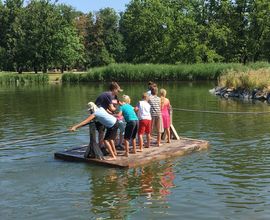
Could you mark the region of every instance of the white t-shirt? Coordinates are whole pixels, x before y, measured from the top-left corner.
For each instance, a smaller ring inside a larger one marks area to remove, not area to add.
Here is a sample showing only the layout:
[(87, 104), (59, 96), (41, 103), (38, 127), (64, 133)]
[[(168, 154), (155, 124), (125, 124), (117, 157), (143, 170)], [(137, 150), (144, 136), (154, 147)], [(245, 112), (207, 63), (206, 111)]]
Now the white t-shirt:
[(138, 110), (138, 114), (139, 120), (151, 120), (151, 118), (152, 120), (150, 111), (151, 107), (150, 105), (147, 101), (143, 100), (141, 101), (139, 101), (138, 105), (137, 103)]

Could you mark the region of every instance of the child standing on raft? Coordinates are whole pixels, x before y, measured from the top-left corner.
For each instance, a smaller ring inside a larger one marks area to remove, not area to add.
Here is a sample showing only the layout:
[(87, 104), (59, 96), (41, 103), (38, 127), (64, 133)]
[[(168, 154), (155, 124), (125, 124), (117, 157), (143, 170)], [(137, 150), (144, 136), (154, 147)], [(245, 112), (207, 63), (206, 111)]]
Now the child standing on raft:
[(129, 154), (129, 140), (132, 140), (133, 149), (133, 153), (136, 153), (136, 136), (138, 129), (138, 119), (133, 107), (130, 104), (131, 101), (129, 96), (125, 95), (123, 95), (123, 105), (119, 107), (119, 112), (116, 116), (123, 115), (126, 122), (125, 134), (124, 135), (125, 151), (125, 156), (128, 156)]
[(161, 105), (161, 111), (162, 117), (163, 127), (165, 130), (167, 138), (167, 143), (169, 143), (171, 142), (170, 135), (170, 127), (171, 123), (170, 116), (170, 108), (171, 108), (170, 104), (170, 100), (167, 98), (166, 97), (167, 91), (165, 89), (161, 89), (160, 91)]
[(155, 86), (151, 88), (151, 92), (152, 94), (149, 99), (149, 103), (151, 107), (152, 126), (152, 132), (153, 132), (155, 128), (157, 131), (157, 145), (158, 147), (161, 146), (161, 134), (163, 131), (162, 121), (161, 114), (161, 106), (160, 97), (157, 96), (158, 92), (158, 88)]
[(138, 133), (139, 137), (139, 147), (142, 152), (143, 148), (143, 135), (146, 134), (147, 139), (147, 143), (146, 148), (149, 148), (150, 146), (151, 132), (151, 113), (150, 111), (151, 107), (149, 103), (148, 104), (149, 99), (149, 95), (146, 93), (144, 93), (142, 97), (142, 100), (138, 102), (137, 106), (135, 108), (136, 112), (137, 111), (139, 119), (139, 129)]

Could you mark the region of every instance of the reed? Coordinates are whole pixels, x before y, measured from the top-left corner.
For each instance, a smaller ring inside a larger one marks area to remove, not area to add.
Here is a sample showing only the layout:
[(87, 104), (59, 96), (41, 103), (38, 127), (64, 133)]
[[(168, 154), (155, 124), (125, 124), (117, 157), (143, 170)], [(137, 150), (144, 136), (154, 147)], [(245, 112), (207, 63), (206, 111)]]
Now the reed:
[(157, 81), (175, 81), (173, 80), (182, 81), (205, 80), (216, 80), (221, 74), (229, 69), (236, 70), (245, 70), (250, 68), (241, 64), (233, 63), (213, 63), (205, 64), (199, 63), (201, 64), (180, 64), (176, 65), (162, 64), (112, 64), (104, 67), (100, 67), (94, 68), (89, 69), (87, 73), (65, 73), (62, 78), (62, 81), (72, 83), (95, 81), (114, 81), (112, 80), (121, 81), (150, 81), (148, 80)]
[(0, 84), (12, 84), (16, 85), (23, 84), (34, 84), (41, 85), (48, 84), (49, 82), (49, 78), (48, 74), (36, 74), (26, 73), (22, 74), (14, 73), (1, 72), (0, 75)]
[(266, 90), (270, 91), (270, 67), (268, 68), (262, 68), (255, 70), (250, 69), (246, 71), (241, 71), (231, 70), (225, 73), (219, 77), (218, 84), (219, 86), (237, 89), (246, 89), (251, 91), (252, 90), (257, 89), (262, 90)]

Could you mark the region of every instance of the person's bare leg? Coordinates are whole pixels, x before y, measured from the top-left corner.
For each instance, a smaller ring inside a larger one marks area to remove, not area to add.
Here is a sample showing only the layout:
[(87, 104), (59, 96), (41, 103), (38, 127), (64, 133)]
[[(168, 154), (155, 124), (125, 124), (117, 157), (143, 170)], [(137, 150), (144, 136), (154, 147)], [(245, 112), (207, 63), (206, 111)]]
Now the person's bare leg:
[(110, 154), (113, 159), (116, 159), (116, 157), (113, 151), (109, 141), (108, 140), (104, 140), (104, 142), (106, 146), (109, 151)]
[(159, 119), (157, 122), (157, 128), (156, 126), (157, 130), (157, 146), (159, 147), (161, 144), (161, 138), (160, 127), (160, 123), (161, 123)]
[(143, 150), (143, 135), (139, 135), (139, 148), (142, 152)]
[(154, 136), (154, 132), (155, 126), (154, 120), (152, 120), (151, 125), (151, 136)]
[(114, 140), (111, 140), (109, 141), (112, 148), (112, 150), (117, 157), (117, 152), (115, 147), (115, 143)]
[(136, 138), (134, 138), (133, 140), (132, 138), (133, 151), (134, 154), (136, 154)]
[(150, 145), (151, 137), (150, 133), (145, 135), (147, 136), (147, 146), (149, 149)]
[(125, 156), (127, 156), (128, 158), (129, 154), (129, 140), (125, 139), (124, 138), (125, 150)]
[(170, 128), (166, 128), (167, 142), (168, 143), (172, 142), (171, 141), (170, 136)]

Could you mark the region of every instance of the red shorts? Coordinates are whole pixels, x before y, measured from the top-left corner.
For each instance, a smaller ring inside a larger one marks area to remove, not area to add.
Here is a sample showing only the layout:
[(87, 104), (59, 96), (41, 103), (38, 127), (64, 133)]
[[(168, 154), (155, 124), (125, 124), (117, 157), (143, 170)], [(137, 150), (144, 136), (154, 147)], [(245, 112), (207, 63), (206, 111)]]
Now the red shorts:
[(144, 133), (149, 134), (151, 133), (151, 120), (140, 120), (139, 122), (139, 126), (138, 135), (143, 135)]

